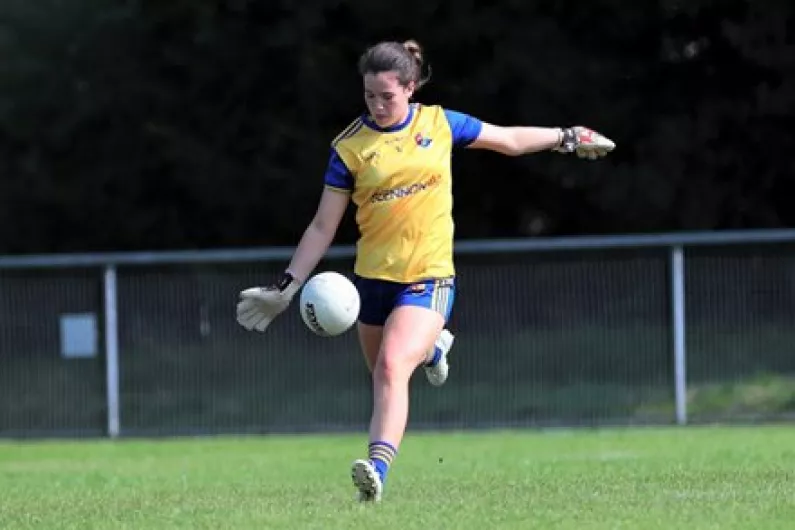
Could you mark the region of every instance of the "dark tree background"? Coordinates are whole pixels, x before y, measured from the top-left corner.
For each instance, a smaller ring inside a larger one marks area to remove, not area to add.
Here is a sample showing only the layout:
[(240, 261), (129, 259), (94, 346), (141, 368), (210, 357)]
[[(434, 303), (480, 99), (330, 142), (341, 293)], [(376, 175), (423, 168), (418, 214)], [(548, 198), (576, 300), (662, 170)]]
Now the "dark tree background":
[[(317, 205), (329, 140), (362, 110), (361, 86), (354, 66), (359, 52), (380, 39), (418, 38), (426, 47), (435, 78), (417, 99), (461, 110), (498, 124), (589, 125), (615, 139), (619, 149), (609, 158), (595, 164), (551, 153), (513, 159), (475, 150), (457, 155), (454, 162), (458, 238), (473, 238), (795, 226), (795, 170), (795, 3), (787, 0), (579, 0), (533, 1), (405, 0), (397, 3), (366, 0), (69, 0), (4, 0), (0, 6), (0, 253), (223, 247), (296, 243)], [(350, 242), (356, 236), (352, 218), (347, 219), (337, 242)]]

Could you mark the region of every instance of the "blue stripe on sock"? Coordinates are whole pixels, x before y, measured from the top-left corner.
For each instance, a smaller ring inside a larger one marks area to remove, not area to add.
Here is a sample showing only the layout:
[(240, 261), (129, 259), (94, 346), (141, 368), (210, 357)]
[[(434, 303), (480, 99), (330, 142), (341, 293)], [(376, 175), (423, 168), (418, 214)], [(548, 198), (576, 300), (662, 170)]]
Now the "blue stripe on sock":
[(371, 460), (381, 480), (382, 484), (385, 482), (387, 473), (388, 473), (389, 467), (383, 460), (375, 458)]
[(426, 366), (431, 367), (436, 366), (440, 360), (442, 355), (442, 351), (438, 346), (434, 346), (434, 354), (432, 359), (427, 364), (426, 362)]

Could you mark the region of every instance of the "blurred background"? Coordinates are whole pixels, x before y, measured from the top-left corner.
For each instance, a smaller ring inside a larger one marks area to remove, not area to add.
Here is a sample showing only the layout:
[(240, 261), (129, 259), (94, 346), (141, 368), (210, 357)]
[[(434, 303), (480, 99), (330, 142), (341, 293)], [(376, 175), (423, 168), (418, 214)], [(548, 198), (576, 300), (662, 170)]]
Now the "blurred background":
[[(330, 140), (364, 109), (355, 60), (366, 47), (380, 40), (414, 38), (423, 43), (434, 77), (416, 100), (459, 110), (502, 125), (588, 125), (613, 139), (619, 148), (605, 160), (593, 163), (548, 152), (516, 159), (472, 150), (454, 158), (455, 205), (461, 289), (452, 324), (458, 336), (453, 377), (442, 391), (416, 380), (412, 421), (418, 427), (682, 422), (684, 406), (689, 421), (780, 419), (795, 413), (794, 238), (795, 102), (795, 5), (785, 0), (496, 1), (406, 0), (396, 3), (349, 0), (171, 0), (3, 0), (0, 14), (0, 435), (80, 435), (359, 429), (367, 423), (370, 385), (352, 333), (330, 341), (309, 335), (296, 312), (288, 312), (267, 336), (246, 333), (233, 322), (237, 291), (269, 280), (281, 269), (317, 206)], [(350, 273), (351, 253), (343, 247), (320, 266)], [(337, 245), (353, 244), (357, 231), (350, 214), (339, 231)]]

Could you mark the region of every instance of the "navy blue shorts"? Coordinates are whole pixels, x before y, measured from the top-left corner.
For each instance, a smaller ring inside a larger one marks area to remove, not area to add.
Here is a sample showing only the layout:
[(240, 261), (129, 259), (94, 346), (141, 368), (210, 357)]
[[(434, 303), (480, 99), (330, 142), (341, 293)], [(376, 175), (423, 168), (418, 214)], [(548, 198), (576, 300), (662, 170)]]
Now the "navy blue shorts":
[(455, 278), (433, 279), (407, 284), (359, 277), (355, 276), (354, 282), (360, 294), (361, 303), (359, 321), (364, 324), (379, 326), (383, 326), (392, 310), (399, 306), (412, 305), (431, 309), (441, 314), (445, 320), (445, 324), (449, 320), (455, 296)]

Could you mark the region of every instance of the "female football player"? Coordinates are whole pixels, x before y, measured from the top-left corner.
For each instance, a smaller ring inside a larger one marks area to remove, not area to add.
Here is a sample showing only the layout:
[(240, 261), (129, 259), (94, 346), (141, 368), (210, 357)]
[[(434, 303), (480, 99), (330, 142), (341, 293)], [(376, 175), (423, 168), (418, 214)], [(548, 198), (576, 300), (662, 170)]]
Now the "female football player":
[(354, 461), (351, 475), (361, 500), (380, 501), (390, 465), (395, 458), (407, 424), (409, 400), (409, 380), (415, 369), (422, 365), (431, 384), (442, 385), (448, 376), (447, 355), (454, 337), (444, 328), (450, 314), (455, 292), (453, 244), (451, 152), (454, 147), (489, 150), (511, 156), (550, 150), (592, 159), (605, 155), (615, 147), (609, 139), (585, 127), (556, 128), (491, 125), (467, 114), (439, 107), (410, 103), (412, 96), (429, 80), (418, 42), (382, 42), (366, 50), (359, 60), (367, 112), (355, 119), (332, 141), (324, 188), (315, 217), (304, 233), (287, 268), (277, 285), (244, 289), (237, 307), (237, 320), (245, 329), (263, 331), (278, 314), (283, 312), (330, 246), (350, 199), (357, 206), (356, 219), (360, 233), (355, 264), (355, 280), (362, 302), (357, 328), (360, 344), (373, 381), (374, 399), (369, 435), (368, 458)]

